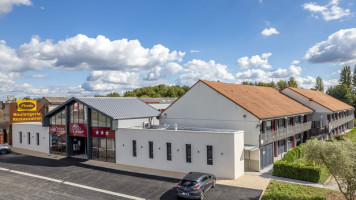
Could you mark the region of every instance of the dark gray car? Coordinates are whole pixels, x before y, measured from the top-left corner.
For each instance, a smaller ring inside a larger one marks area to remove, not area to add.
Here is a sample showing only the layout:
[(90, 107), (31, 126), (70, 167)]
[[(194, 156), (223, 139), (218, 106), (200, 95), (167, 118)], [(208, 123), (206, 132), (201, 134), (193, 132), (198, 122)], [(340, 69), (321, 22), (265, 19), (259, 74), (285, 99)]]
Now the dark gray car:
[(192, 199), (204, 199), (205, 194), (210, 188), (214, 188), (216, 183), (216, 178), (214, 175), (205, 173), (197, 172), (190, 172), (178, 183), (177, 188), (177, 195), (179, 198)]
[(0, 144), (0, 155), (3, 155), (11, 152), (11, 147), (8, 145), (6, 145)]

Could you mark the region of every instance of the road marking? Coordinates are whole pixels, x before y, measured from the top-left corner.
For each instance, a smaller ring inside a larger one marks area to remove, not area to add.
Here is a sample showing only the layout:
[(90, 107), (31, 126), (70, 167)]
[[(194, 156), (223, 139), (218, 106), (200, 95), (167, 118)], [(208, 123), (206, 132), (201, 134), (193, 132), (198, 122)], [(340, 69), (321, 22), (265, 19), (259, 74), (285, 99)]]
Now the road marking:
[(41, 179), (58, 183), (63, 184), (81, 188), (98, 192), (104, 193), (116, 196), (134, 200), (146, 200), (143, 198), (141, 198), (133, 196), (115, 192), (110, 191), (92, 187), (84, 185), (74, 183), (61, 180), (38, 175), (28, 173), (4, 168), (0, 168), (1, 171), (5, 171), (22, 175), (32, 177)]

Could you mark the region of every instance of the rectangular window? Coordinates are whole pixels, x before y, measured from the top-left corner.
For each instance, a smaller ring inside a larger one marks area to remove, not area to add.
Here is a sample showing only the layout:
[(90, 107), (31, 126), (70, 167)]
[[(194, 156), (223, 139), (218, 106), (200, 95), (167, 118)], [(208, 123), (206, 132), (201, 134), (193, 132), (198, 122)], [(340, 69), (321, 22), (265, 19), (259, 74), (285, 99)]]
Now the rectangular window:
[(304, 118), (303, 123), (306, 123), (307, 121), (307, 115), (304, 115)]
[(28, 137), (28, 143), (29, 145), (31, 141), (30, 136), (31, 136), (30, 132), (27, 133)]
[(40, 144), (39, 133), (36, 133), (37, 146), (38, 145)]
[(271, 130), (272, 128), (272, 122), (271, 121), (267, 121), (266, 126), (266, 130)]
[(136, 157), (137, 157), (137, 151), (136, 140), (132, 140), (133, 148), (133, 156)]
[(279, 124), (279, 128), (283, 128), (284, 126), (285, 119), (284, 121), (284, 119), (280, 119), (278, 120)]
[(19, 143), (22, 144), (22, 132), (19, 132)]
[(149, 158), (153, 159), (153, 142), (151, 141), (149, 141)]
[(191, 144), (186, 144), (186, 161), (187, 163), (191, 163)]
[(207, 148), (207, 164), (209, 165), (213, 165), (213, 147), (208, 145)]
[(296, 119), (296, 123), (300, 123), (300, 116), (297, 116)]
[(167, 160), (172, 160), (172, 154), (171, 147), (171, 143), (166, 143), (167, 145)]

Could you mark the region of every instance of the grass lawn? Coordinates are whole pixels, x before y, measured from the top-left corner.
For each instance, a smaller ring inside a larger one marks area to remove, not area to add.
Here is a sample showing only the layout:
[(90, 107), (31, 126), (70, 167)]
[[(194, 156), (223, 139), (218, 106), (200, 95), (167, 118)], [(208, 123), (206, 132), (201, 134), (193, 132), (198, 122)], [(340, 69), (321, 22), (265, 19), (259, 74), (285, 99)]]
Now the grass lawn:
[(347, 137), (351, 139), (355, 144), (356, 142), (356, 128), (354, 128), (349, 132), (347, 133)]
[(344, 199), (344, 196), (339, 192), (331, 190), (309, 186), (297, 184), (283, 182), (277, 181), (271, 181), (263, 195), (262, 200), (329, 200), (333, 199), (338, 200)]

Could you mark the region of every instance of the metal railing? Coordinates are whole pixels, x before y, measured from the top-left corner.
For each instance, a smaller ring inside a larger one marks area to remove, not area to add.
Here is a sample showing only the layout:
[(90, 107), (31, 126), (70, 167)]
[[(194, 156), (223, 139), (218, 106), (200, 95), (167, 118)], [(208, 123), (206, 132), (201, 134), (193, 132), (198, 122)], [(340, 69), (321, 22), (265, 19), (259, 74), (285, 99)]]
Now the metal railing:
[(261, 145), (266, 144), (283, 139), (294, 135), (311, 129), (312, 122), (310, 120), (310, 122), (296, 124), (293, 126), (289, 126), (284, 128), (280, 128), (277, 130), (273, 131), (269, 131), (260, 134), (260, 143)]
[(354, 120), (354, 116), (353, 115), (349, 115), (349, 116), (342, 118), (337, 119), (339, 120), (331, 121), (329, 124), (329, 130), (336, 128), (339, 126), (340, 126), (353, 120)]

